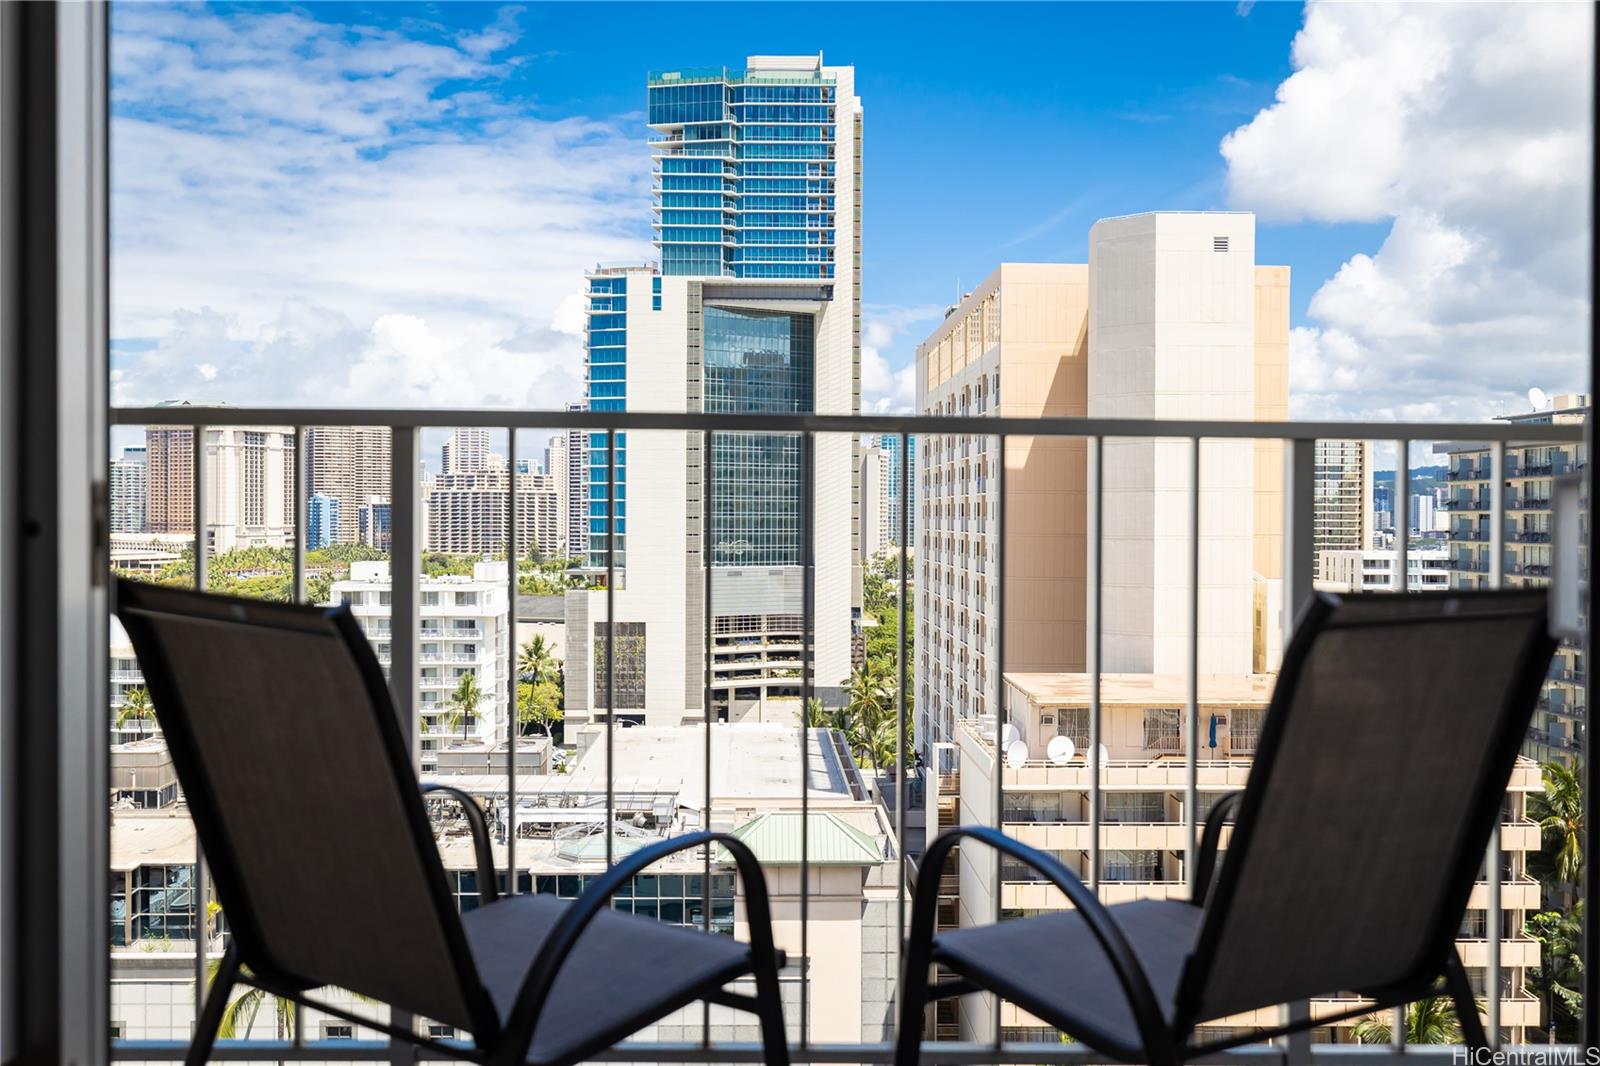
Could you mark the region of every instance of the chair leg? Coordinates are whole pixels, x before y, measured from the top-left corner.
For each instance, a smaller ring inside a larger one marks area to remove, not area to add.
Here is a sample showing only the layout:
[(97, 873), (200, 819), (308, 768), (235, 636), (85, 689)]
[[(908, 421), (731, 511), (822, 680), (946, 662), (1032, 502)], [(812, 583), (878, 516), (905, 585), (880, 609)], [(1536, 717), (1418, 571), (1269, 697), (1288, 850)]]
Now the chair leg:
[(234, 947), (230, 944), (221, 960), (195, 1028), (195, 1032), (185, 1059), (185, 1066), (202, 1066), (209, 1058), (239, 970), (239, 962)]
[(1444, 976), (1447, 989), (1453, 1000), (1464, 1044), (1473, 1049), (1488, 1049), (1490, 1045), (1468, 977), (1456, 951), (1451, 949), (1445, 967)]
[(917, 1066), (920, 1056), (928, 987), (928, 965), (916, 967), (914, 959), (902, 973), (896, 991), (899, 1002), (894, 1059), (895, 1066)]

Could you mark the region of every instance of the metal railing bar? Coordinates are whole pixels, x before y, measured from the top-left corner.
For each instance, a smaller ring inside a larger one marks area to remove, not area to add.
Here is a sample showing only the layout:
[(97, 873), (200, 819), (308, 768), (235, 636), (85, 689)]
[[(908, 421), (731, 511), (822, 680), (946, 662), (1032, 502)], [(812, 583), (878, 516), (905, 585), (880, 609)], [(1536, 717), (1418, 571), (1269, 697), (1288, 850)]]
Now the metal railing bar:
[[(1002, 829), (1004, 810), (1004, 730), (1006, 722), (1005, 654), (1006, 648), (1006, 570), (1008, 527), (1007, 453), (1009, 437), (1003, 430), (997, 436), (996, 488), (998, 503), (995, 514), (996, 531), (995, 542), (999, 547), (994, 560), (994, 575), (996, 584), (995, 641), (995, 661), (992, 665), (995, 681), (994, 829)], [(994, 880), (995, 922), (1001, 919), (1004, 887), (1002, 854), (996, 849), (993, 861)], [(1003, 999), (997, 994), (993, 994), (995, 1021), (992, 1048), (997, 1052), (1003, 1043)]]
[(304, 426), (294, 429), (294, 459), (292, 472), (293, 484), (294, 523), (291, 600), (297, 603), (303, 603), (307, 600), (306, 565), (308, 518), (308, 466), (307, 443), (310, 435)]
[[(1503, 929), (1501, 867), (1502, 818), (1496, 818), (1486, 856), (1487, 894), (1486, 932), (1493, 931), (1486, 969), (1486, 1028), (1491, 1049), (1500, 1045), (1501, 945)], [(1492, 442), (1490, 453), (1490, 511), (1491, 521), (1489, 586), (1495, 589), (1501, 588), (1504, 580), (1505, 464), (1505, 442)]]
[[(193, 586), (196, 591), (207, 591), (209, 560), (205, 517), (208, 500), (206, 477), (208, 466), (205, 455), (206, 427), (200, 424), (191, 426), (192, 448), (191, 459), (194, 563)], [(208, 984), (205, 929), (208, 891), (204, 854), (196, 833), (193, 875), (194, 927), (195, 956), (194, 963), (194, 1011), (197, 1019), (201, 1016)]]
[[(419, 498), (420, 430), (410, 427), (391, 427), (390, 494), (391, 505), (390, 544), (391, 628), (390, 639), (390, 687), (408, 748), (412, 754), (414, 772), (420, 772), (419, 693), (421, 532)], [(397, 1066), (409, 1060), (409, 1044), (392, 1038), (389, 1042), (389, 1061)], [(415, 1020), (410, 1012), (391, 1007), (389, 1021), (395, 1029), (412, 1029)]]
[(911, 676), (908, 652), (908, 585), (909, 505), (911, 470), (909, 464), (909, 435), (903, 432), (899, 434), (898, 569), (897, 707), (895, 768), (896, 772), (897, 902), (897, 915), (893, 973), (900, 972), (907, 930), (906, 923), (907, 870), (904, 858), (906, 835), (906, 766), (907, 693)]
[(517, 502), (517, 429), (508, 426), (507, 560), (507, 593), (508, 599), (507, 674), (506, 681), (508, 705), (507, 776), (506, 822), (507, 828), (506, 895), (516, 895), (518, 882), (516, 865), (517, 833), (516, 821), (517, 743), (521, 728), (518, 688), (517, 604), (519, 589), (519, 565), (517, 535), (518, 513)]
[(1198, 766), (1199, 729), (1198, 716), (1200, 566), (1201, 438), (1192, 439), (1189, 476), (1188, 555), (1188, 576), (1187, 689), (1185, 713), (1185, 813), (1184, 854), (1185, 876), (1192, 896), (1197, 887), (1195, 857), (1197, 844)]
[[(1288, 440), (1403, 438), (1485, 443), (1498, 440), (1509, 443), (1582, 442), (1583, 425), (1573, 424), (1185, 420), (1057, 417), (1036, 418), (873, 414), (863, 415), (557, 411), (343, 408), (269, 408), (220, 407), (203, 409), (208, 423), (215, 426), (341, 424), (415, 429), (463, 427), (484, 428), (625, 430), (705, 430), (777, 433), (893, 433), (984, 436), (991, 435), (1098, 437), (1192, 437)], [(197, 407), (114, 407), (108, 414), (112, 425), (190, 425)]]
[(608, 432), (606, 436), (607, 511), (606, 542), (606, 738), (606, 822), (604, 827), (606, 863), (608, 868), (615, 864), (614, 846), (615, 828), (614, 748), (615, 718), (615, 684), (616, 666), (614, 634), (615, 624), (615, 559), (617, 524), (616, 456), (619, 439), (618, 433)]
[[(919, 1060), (928, 1066), (964, 1066), (1048, 1064), (1102, 1064), (1116, 1061), (1081, 1044), (1022, 1043), (1006, 1042), (997, 1049), (993, 1044), (950, 1041), (924, 1044)], [(319, 1041), (297, 1049), (281, 1041), (220, 1041), (211, 1054), (212, 1061), (318, 1061), (363, 1062), (383, 1061), (384, 1044), (374, 1041)], [(664, 1043), (630, 1041), (590, 1055), (588, 1062), (763, 1063), (762, 1045), (748, 1042), (726, 1042), (707, 1049), (694, 1042)], [(1444, 1063), (1461, 1051), (1443, 1046), (1418, 1054), (1375, 1045), (1317, 1045), (1309, 1062), (1362, 1066), (1401, 1065), (1437, 1060)], [(852, 1044), (816, 1043), (804, 1048), (790, 1047), (790, 1060), (797, 1063), (892, 1063), (892, 1046), (885, 1043)], [(1584, 1062), (1582, 1046), (1537, 1044), (1502, 1048), (1493, 1061), (1521, 1066), (1542, 1066), (1554, 1062)], [(179, 1062), (187, 1050), (187, 1042), (130, 1040), (113, 1043), (111, 1057), (113, 1061)], [(1262, 1043), (1206, 1054), (1205, 1063), (1250, 1066), (1285, 1063), (1283, 1049)], [(432, 1049), (415, 1048), (416, 1061), (461, 1062)]]
[[(1409, 439), (1402, 437), (1395, 440), (1396, 458), (1393, 488), (1391, 493), (1394, 517), (1396, 550), (1395, 574), (1392, 583), (1395, 594), (1407, 594), (1409, 584)], [(1397, 1051), (1403, 1051), (1407, 1043), (1406, 1006), (1397, 1006), (1391, 1010), (1391, 1043)], [(1400, 668), (1405, 669), (1406, 664), (1402, 663)]]
[(1090, 542), (1088, 564), (1088, 585), (1090, 592), (1088, 619), (1088, 670), (1090, 674), (1090, 712), (1089, 749), (1085, 758), (1093, 768), (1090, 780), (1090, 862), (1088, 886), (1097, 893), (1100, 886), (1101, 856), (1101, 826), (1103, 815), (1102, 760), (1099, 756), (1102, 728), (1103, 540), (1103, 479), (1105, 438), (1092, 438)]
[[(800, 953), (801, 957), (799, 1046), (803, 1049), (810, 1044), (809, 873), (809, 785), (810, 765), (807, 709), (814, 695), (814, 625), (815, 593), (814, 586), (815, 436), (808, 432), (801, 439), (801, 478), (802, 628), (800, 740), (801, 772)], [(730, 713), (734, 695), (730, 692)]]
[[(715, 720), (714, 697), (713, 581), (711, 548), (714, 529), (712, 511), (715, 432), (709, 430), (702, 433), (701, 485), (704, 655), (704, 694), (703, 698), (704, 738), (704, 776), (702, 828), (709, 832), (712, 828), (711, 782), (712, 778), (712, 726)], [(712, 849), (708, 844), (703, 850), (702, 910), (702, 930), (708, 934), (711, 930), (711, 905)], [(711, 1047), (710, 1022), (710, 1005), (708, 1001), (702, 1003), (702, 1048)]]

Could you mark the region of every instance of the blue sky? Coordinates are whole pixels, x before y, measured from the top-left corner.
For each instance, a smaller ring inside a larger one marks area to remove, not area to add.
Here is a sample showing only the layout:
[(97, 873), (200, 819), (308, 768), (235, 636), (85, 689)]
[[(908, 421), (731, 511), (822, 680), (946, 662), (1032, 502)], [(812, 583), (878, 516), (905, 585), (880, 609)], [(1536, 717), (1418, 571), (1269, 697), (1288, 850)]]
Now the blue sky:
[[(1017, 4), (503, 5), (458, 4), (118, 5), (113, 9), (113, 315), (115, 394), (120, 403), (188, 396), (229, 402), (559, 406), (580, 388), (582, 270), (596, 263), (649, 257), (648, 160), (642, 114), (647, 69), (740, 63), (748, 53), (823, 53), (829, 63), (854, 65), (866, 116), (864, 280), (866, 405), (897, 410), (909, 402), (907, 362), (945, 304), (1004, 260), (1083, 261), (1088, 227), (1099, 217), (1159, 209), (1243, 209), (1258, 212), (1258, 261), (1292, 267), (1292, 411), (1316, 417), (1482, 417), (1515, 407), (1528, 386), (1582, 388), (1591, 9), (1579, 5)], [(1502, 42), (1489, 64), (1476, 45), (1486, 38)]]

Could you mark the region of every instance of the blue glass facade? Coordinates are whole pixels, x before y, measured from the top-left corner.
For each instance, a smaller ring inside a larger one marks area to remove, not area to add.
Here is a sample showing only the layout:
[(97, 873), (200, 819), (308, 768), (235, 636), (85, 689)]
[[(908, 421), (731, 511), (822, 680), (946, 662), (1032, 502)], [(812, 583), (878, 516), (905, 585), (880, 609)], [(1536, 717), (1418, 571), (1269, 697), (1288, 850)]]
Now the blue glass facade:
[[(900, 455), (900, 438), (898, 434), (882, 434), (879, 443), (889, 456), (889, 467), (886, 488), (889, 500), (888, 515), (889, 527), (888, 534), (890, 542), (899, 547), (903, 547), (900, 542), (900, 526), (902, 459)], [(916, 459), (917, 445), (915, 436), (908, 436), (905, 463), (907, 479), (907, 500), (910, 506), (907, 512), (908, 534), (915, 543), (916, 491)]]
[[(626, 409), (627, 322), (627, 275), (596, 275), (588, 278), (587, 365), (587, 408), (593, 411), (620, 411)], [(608, 477), (609, 434), (591, 432), (589, 439), (587, 566), (602, 570), (606, 565), (609, 490)], [(618, 434), (615, 464), (616, 566), (623, 567), (625, 558), (626, 504), (626, 434)]]
[[(798, 565), (801, 561), (800, 501), (802, 496), (800, 438), (789, 434), (723, 433), (716, 437), (713, 456), (712, 560), (715, 565), (738, 566)], [(813, 409), (815, 364), (813, 322), (811, 315), (735, 310), (710, 305), (703, 312), (705, 412), (803, 413)]]
[(313, 493), (307, 499), (307, 521), (306, 550), (315, 550), (337, 542), (340, 536), (340, 500), (336, 497), (321, 493)]
[(761, 278), (828, 279), (834, 278), (836, 89), (830, 74), (753, 74), (718, 69), (652, 75), (648, 90), (648, 123), (663, 135), (653, 141), (657, 157), (657, 241), (663, 274)]

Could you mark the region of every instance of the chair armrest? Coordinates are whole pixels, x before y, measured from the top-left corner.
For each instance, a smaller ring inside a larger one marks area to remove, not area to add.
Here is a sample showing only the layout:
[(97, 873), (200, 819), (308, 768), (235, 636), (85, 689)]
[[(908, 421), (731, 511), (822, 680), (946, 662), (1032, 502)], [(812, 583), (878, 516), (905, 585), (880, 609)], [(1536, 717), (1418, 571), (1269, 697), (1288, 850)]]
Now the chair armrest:
[[(927, 981), (927, 969), (932, 960), (933, 925), (938, 901), (939, 874), (952, 848), (964, 838), (980, 842), (1029, 865), (1060, 889), (1082, 916), (1117, 975), (1147, 1047), (1161, 1047), (1168, 1038), (1166, 1025), (1149, 980), (1120, 927), (1093, 891), (1054, 857), (1021, 843), (992, 828), (981, 826), (960, 826), (941, 833), (927, 849), (917, 879), (910, 938), (905, 952), (906, 968), (901, 978), (903, 988), (911, 981)], [(1040, 974), (1039, 980), (1048, 980), (1048, 975)]]
[(489, 836), (486, 817), (481, 807), (466, 791), (450, 786), (433, 783), (426, 783), (419, 786), (421, 794), (444, 793), (457, 800), (467, 820), (475, 851), (479, 894), (481, 903), (488, 904), (496, 902), (499, 897), (497, 878)]
[(1217, 801), (1207, 815), (1204, 825), (1196, 864), (1194, 885), (1190, 901), (1197, 906), (1204, 906), (1211, 887), (1223, 825), (1239, 802), (1244, 792), (1236, 791), (1227, 794)]
[(608, 905), (611, 897), (632, 878), (661, 859), (677, 852), (716, 843), (725, 846), (733, 857), (743, 884), (754, 966), (776, 968), (768, 892), (760, 864), (744, 842), (728, 833), (704, 831), (671, 838), (630, 854), (593, 883), (568, 908), (546, 938), (526, 976), (502, 1034), (499, 1050), (490, 1061), (497, 1065), (523, 1062), (545, 1003), (560, 970), (586, 927)]

